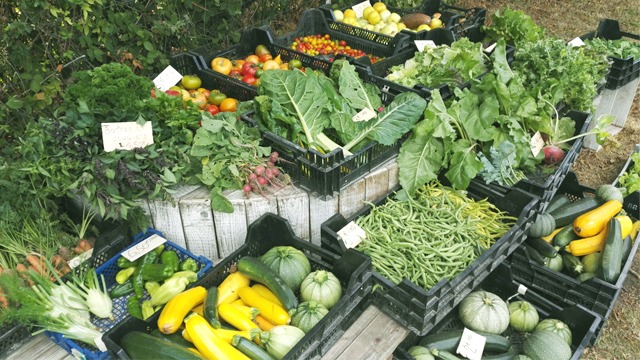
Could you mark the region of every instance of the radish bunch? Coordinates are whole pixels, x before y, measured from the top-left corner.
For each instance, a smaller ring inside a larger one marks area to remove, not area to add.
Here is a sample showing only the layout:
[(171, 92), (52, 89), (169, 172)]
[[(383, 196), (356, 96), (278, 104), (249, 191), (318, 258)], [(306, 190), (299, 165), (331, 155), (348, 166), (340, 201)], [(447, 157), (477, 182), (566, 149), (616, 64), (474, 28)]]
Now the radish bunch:
[(289, 177), (281, 172), (281, 169), (276, 164), (282, 160), (279, 156), (278, 152), (273, 151), (267, 159), (252, 167), (246, 167), (244, 173), (246, 177), (243, 190), (248, 198), (251, 192), (258, 193), (264, 196), (269, 190), (276, 189), (276, 190), (289, 183)]

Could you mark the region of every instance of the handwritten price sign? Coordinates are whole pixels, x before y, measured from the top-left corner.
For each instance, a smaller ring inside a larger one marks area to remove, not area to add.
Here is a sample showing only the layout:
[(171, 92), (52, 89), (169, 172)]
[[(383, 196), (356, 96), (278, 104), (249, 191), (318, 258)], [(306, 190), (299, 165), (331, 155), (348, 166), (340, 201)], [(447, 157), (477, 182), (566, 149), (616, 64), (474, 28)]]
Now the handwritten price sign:
[(148, 121), (141, 125), (135, 122), (107, 123), (102, 123), (102, 134), (104, 149), (107, 153), (117, 149), (131, 150), (135, 148), (142, 148), (154, 143), (151, 122)]
[(144, 240), (132, 247), (124, 251), (121, 255), (131, 261), (134, 261), (154, 249), (163, 244), (168, 240), (156, 234), (155, 234)]
[(486, 338), (466, 328), (464, 328), (460, 343), (456, 351), (457, 353), (470, 360), (481, 360), (484, 349), (486, 342)]
[(337, 233), (343, 241), (347, 249), (348, 248), (353, 248), (357, 246), (362, 240), (366, 239), (366, 232), (359, 226), (355, 222), (351, 221), (347, 225), (337, 232)]

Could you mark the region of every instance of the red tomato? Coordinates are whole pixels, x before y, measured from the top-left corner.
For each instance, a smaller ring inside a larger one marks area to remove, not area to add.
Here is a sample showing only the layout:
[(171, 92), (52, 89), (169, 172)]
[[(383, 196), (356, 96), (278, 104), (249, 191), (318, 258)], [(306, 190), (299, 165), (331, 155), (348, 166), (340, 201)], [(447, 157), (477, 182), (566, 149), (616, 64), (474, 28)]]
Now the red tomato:
[(271, 54), (264, 54), (259, 56), (259, 62), (265, 63), (266, 62), (273, 59), (273, 58)]
[(211, 104), (207, 104), (204, 110), (208, 112), (212, 115), (214, 115), (220, 112), (218, 106)]
[(244, 76), (250, 75), (254, 77), (257, 70), (259, 68), (254, 64), (250, 62), (245, 62), (242, 67), (241, 74)]
[(241, 81), (246, 83), (250, 85), (255, 85), (257, 79), (255, 76), (251, 75), (245, 75), (241, 80)]

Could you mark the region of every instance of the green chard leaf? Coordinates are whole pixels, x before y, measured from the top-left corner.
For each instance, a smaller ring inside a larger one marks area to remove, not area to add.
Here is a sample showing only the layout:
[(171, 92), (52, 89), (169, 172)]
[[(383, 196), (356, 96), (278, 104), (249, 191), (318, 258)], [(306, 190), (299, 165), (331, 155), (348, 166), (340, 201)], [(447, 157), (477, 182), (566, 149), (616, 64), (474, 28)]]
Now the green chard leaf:
[(363, 82), (355, 70), (355, 66), (351, 65), (346, 59), (337, 59), (332, 65), (330, 73), (332, 80), (338, 84), (338, 91), (351, 107), (358, 111), (367, 108), (376, 111), (382, 104), (380, 96), (380, 91), (375, 85)]
[(461, 189), (466, 189), (469, 185), (470, 181), (479, 173), (483, 166), (477, 155), (476, 144), (464, 139), (459, 139), (454, 142), (452, 151), (453, 155), (450, 161), (449, 170), (445, 173), (445, 177), (449, 180), (454, 188)]

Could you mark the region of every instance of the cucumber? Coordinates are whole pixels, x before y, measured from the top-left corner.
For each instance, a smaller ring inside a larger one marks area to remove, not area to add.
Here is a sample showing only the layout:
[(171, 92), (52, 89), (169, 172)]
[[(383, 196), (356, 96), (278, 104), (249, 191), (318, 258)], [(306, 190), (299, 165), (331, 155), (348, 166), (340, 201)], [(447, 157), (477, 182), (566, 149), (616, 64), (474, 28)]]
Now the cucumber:
[(585, 197), (571, 203), (564, 205), (548, 213), (555, 219), (556, 228), (568, 225), (572, 223), (576, 217), (596, 208), (602, 204), (602, 201), (594, 197)]
[(255, 257), (245, 256), (240, 259), (237, 263), (237, 270), (250, 279), (264, 285), (276, 295), (287, 311), (297, 308), (298, 301), (293, 291), (276, 272), (256, 258)]
[(553, 239), (553, 244), (562, 248), (568, 245), (570, 242), (579, 238), (573, 230), (573, 226), (568, 225), (564, 227), (555, 235)]
[(525, 239), (525, 243), (533, 248), (539, 252), (543, 256), (549, 258), (554, 258), (558, 253), (555, 247), (547, 242), (541, 238), (537, 237), (528, 237)]
[(220, 328), (221, 324), (218, 318), (217, 308), (218, 296), (218, 286), (212, 286), (207, 290), (207, 294), (204, 302), (203, 309), (203, 316), (211, 326), (215, 329)]
[(545, 211), (545, 213), (550, 213), (555, 210), (570, 203), (571, 201), (569, 197), (567, 195), (563, 194), (556, 194), (551, 200), (548, 205)]
[(621, 226), (619, 221), (615, 218), (611, 218), (607, 228), (607, 232), (605, 237), (606, 241), (604, 248), (602, 251), (601, 267), (604, 280), (611, 283), (615, 283), (620, 275), (624, 248), (623, 241), (621, 235)]
[[(457, 348), (463, 333), (463, 329), (458, 330), (453, 330), (426, 336), (420, 342), (421, 345), (431, 349), (435, 348), (435, 349), (447, 351), (451, 352), (455, 352)], [(484, 332), (474, 331), (477, 333), (485, 337), (486, 341), (484, 350), (488, 352), (502, 353), (507, 352), (511, 349), (512, 345), (511, 341), (503, 336), (485, 333)]]
[(571, 275), (576, 276), (580, 275), (584, 272), (584, 268), (582, 262), (575, 256), (571, 254), (567, 253), (563, 253), (562, 256), (565, 267), (570, 273)]
[(232, 345), (245, 355), (252, 360), (276, 360), (270, 354), (254, 342), (247, 339), (243, 337), (238, 335), (234, 335), (232, 339)]
[(146, 333), (138, 331), (130, 331), (124, 335), (120, 341), (120, 345), (131, 360), (142, 359), (156, 359), (179, 360), (202, 360), (203, 358), (190, 350), (186, 347), (178, 345), (168, 340), (162, 339)]
[(524, 245), (530, 259), (535, 262), (541, 265), (545, 265), (546, 257), (542, 256), (537, 250), (530, 246), (525, 243)]

